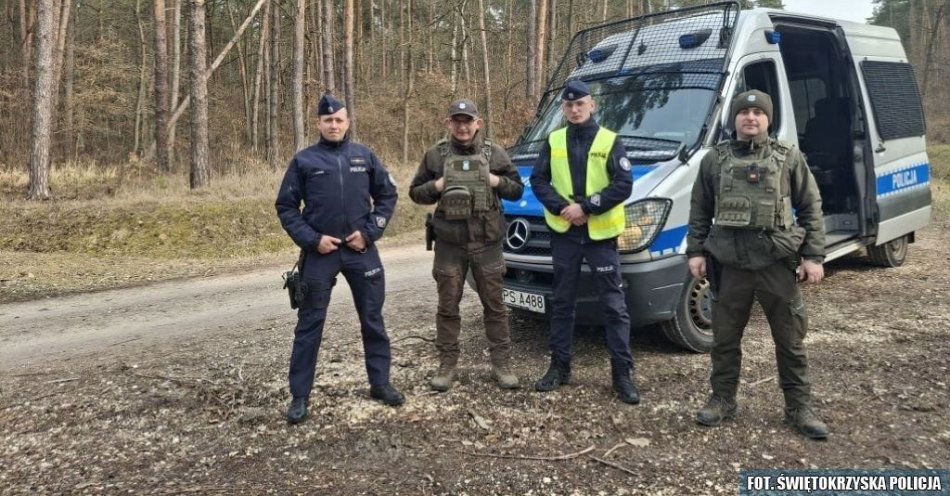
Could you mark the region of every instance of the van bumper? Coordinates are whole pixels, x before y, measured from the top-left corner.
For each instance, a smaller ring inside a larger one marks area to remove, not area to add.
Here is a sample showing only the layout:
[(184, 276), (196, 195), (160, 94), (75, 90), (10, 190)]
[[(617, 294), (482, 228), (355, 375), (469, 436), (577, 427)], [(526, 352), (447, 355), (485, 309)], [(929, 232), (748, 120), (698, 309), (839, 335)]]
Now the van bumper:
[[(621, 277), (626, 296), (626, 303), (632, 326), (639, 327), (672, 319), (684, 287), (689, 278), (685, 254), (674, 256), (648, 262), (621, 264)], [(506, 260), (507, 269), (504, 281), (505, 289), (543, 295), (545, 302), (545, 314), (528, 311), (524, 313), (546, 319), (550, 318), (553, 292), (552, 287), (553, 266), (547, 265), (526, 263)], [(602, 325), (604, 313), (588, 266), (584, 264), (582, 268), (576, 302), (576, 323), (582, 325)]]

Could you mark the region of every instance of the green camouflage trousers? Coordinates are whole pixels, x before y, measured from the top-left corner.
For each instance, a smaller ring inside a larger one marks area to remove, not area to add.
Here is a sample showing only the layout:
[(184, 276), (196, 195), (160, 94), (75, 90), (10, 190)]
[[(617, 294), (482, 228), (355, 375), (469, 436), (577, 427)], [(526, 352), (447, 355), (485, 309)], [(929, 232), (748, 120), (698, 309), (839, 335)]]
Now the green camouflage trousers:
[(742, 358), (741, 342), (744, 330), (748, 322), (754, 299), (758, 300), (767, 318), (774, 343), (780, 383), (787, 407), (796, 407), (808, 404), (810, 397), (807, 357), (803, 341), (806, 333), (807, 319), (804, 301), (797, 285), (795, 272), (784, 262), (777, 262), (763, 269), (751, 271), (718, 264), (710, 257), (710, 277), (713, 289), (712, 327), (714, 336), (714, 344), (711, 353), (712, 366), (711, 381), (713, 392), (727, 399), (734, 399), (738, 385)]

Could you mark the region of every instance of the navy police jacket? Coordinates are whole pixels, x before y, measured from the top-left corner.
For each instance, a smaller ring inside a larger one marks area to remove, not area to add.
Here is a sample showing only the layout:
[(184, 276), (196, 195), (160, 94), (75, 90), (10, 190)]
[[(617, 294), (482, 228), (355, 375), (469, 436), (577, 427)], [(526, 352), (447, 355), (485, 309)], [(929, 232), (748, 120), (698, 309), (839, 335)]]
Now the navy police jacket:
[[(396, 187), (390, 175), (378, 158), (367, 146), (349, 141), (348, 134), (341, 142), (321, 141), (298, 152), (288, 166), (277, 196), (276, 209), (283, 227), (297, 245), (307, 251), (316, 249), (322, 235), (329, 235), (342, 240), (359, 229), (369, 246), (381, 237), (393, 213), (397, 199)], [(301, 200), (305, 208), (300, 209)]]

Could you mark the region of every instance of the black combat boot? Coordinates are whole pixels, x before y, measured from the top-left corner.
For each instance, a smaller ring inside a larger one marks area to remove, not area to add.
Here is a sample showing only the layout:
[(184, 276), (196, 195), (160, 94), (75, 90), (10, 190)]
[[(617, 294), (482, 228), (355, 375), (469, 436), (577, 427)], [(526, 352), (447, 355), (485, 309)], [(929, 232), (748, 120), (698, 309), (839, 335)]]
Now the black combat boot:
[(542, 378), (537, 381), (535, 385), (536, 390), (542, 392), (552, 391), (557, 389), (562, 385), (570, 384), (570, 377), (571, 371), (570, 366), (570, 362), (561, 361), (556, 358), (552, 357), (549, 368)]
[(390, 384), (384, 384), (386, 385), (371, 386), (370, 393), (371, 398), (376, 399), (389, 406), (398, 406), (403, 404), (405, 400), (404, 396)]
[(616, 360), (611, 360), (612, 376), (612, 384), (613, 390), (617, 393), (620, 400), (625, 403), (634, 405), (640, 403), (640, 396), (632, 377), (632, 365), (624, 361)]
[(829, 431), (826, 424), (820, 418), (810, 405), (804, 405), (796, 407), (786, 407), (785, 412), (785, 422), (790, 424), (796, 428), (800, 433), (811, 439), (820, 440), (826, 439), (829, 435)]
[(289, 424), (297, 424), (304, 421), (307, 417), (307, 413), (308, 397), (293, 397), (287, 412), (286, 417)]
[(725, 398), (719, 394), (713, 393), (707, 401), (706, 405), (696, 414), (696, 422), (702, 425), (713, 427), (720, 425), (723, 420), (733, 418), (737, 410), (737, 405), (734, 398)]

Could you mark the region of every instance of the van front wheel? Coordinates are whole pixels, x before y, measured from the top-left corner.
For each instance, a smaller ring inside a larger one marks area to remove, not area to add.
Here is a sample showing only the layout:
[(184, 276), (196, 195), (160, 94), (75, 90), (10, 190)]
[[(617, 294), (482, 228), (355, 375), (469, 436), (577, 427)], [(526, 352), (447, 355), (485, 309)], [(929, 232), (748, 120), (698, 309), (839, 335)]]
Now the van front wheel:
[(910, 235), (906, 235), (877, 246), (867, 246), (867, 252), (870, 259), (875, 265), (886, 267), (899, 267), (905, 262), (908, 251), (909, 239)]
[(691, 278), (686, 286), (674, 313), (674, 318), (668, 321), (660, 323), (660, 327), (664, 335), (670, 340), (688, 350), (700, 353), (708, 353), (711, 349), (713, 344), (712, 325), (712, 301), (710, 296), (709, 283), (705, 278), (701, 279)]

